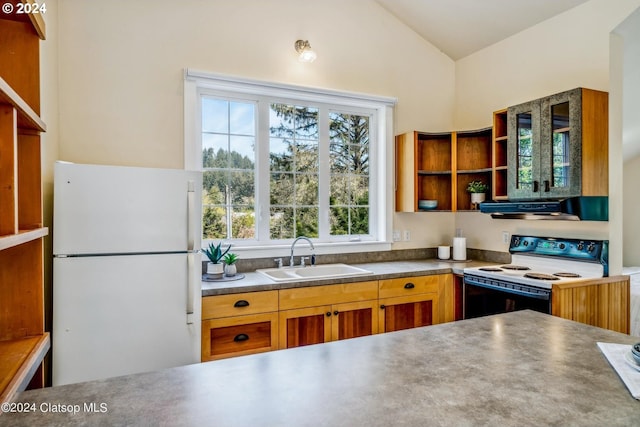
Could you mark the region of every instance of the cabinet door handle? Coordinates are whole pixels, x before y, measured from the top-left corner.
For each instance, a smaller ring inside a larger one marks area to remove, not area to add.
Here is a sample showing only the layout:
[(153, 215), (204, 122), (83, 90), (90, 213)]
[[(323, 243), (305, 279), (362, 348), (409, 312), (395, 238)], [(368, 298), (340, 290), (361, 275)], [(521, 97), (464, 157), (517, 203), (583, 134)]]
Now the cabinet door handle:
[(534, 180), (533, 185), (533, 192), (538, 192), (539, 190), (539, 182), (536, 180)]
[(331, 312), (330, 311), (326, 313), (326, 316), (329, 317), (331, 316)]
[(332, 313), (336, 316), (339, 314), (339, 311), (336, 310)]
[(411, 289), (415, 288), (415, 285), (414, 284), (409, 282), (410, 283), (406, 283), (404, 286), (405, 289)]
[(380, 309), (384, 310), (386, 307), (384, 304), (382, 305), (380, 305)]
[(544, 190), (545, 192), (549, 192), (550, 190), (550, 182), (549, 180), (545, 180), (544, 183)]
[(250, 305), (250, 304), (248, 301), (244, 300), (239, 300), (235, 302), (234, 307), (238, 307), (236, 308), (242, 307), (246, 307)]
[(234, 337), (234, 342), (241, 342), (249, 340), (249, 336), (246, 334), (239, 334)]

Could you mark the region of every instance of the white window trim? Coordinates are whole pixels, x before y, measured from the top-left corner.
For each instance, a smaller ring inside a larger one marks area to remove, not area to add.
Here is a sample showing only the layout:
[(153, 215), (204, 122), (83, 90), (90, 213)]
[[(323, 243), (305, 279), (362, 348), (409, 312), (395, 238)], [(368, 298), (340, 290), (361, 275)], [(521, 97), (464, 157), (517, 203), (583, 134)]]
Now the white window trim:
[[(184, 76), (184, 166), (186, 170), (200, 170), (202, 161), (200, 141), (201, 121), (197, 107), (201, 90), (206, 89), (254, 94), (262, 96), (285, 97), (294, 100), (310, 101), (371, 109), (376, 111), (378, 140), (370, 148), (377, 151), (375, 157), (377, 173), (376, 186), (376, 198), (382, 202), (371, 205), (372, 213), (376, 220), (378, 241), (370, 241), (314, 243), (317, 254), (342, 252), (346, 253), (391, 250), (392, 236), (393, 203), (387, 202), (392, 200), (394, 180), (393, 159), (394, 154), (393, 109), (397, 101), (395, 98), (269, 82), (241, 78), (189, 69), (185, 69)], [(290, 243), (281, 245), (234, 247), (234, 251), (244, 257), (248, 258), (289, 255)]]

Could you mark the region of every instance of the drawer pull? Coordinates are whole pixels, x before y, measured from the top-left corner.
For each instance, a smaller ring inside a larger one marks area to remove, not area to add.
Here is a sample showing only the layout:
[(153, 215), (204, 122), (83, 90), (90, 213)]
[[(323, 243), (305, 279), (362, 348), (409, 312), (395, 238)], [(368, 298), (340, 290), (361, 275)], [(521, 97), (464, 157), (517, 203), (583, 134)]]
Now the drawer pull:
[(405, 289), (411, 289), (415, 288), (415, 285), (412, 283), (406, 283), (404, 286)]
[(234, 307), (240, 308), (241, 307), (246, 307), (250, 305), (248, 301), (244, 300), (239, 300), (235, 302)]
[(235, 336), (234, 339), (235, 342), (241, 342), (249, 340), (249, 336), (246, 334), (239, 334)]

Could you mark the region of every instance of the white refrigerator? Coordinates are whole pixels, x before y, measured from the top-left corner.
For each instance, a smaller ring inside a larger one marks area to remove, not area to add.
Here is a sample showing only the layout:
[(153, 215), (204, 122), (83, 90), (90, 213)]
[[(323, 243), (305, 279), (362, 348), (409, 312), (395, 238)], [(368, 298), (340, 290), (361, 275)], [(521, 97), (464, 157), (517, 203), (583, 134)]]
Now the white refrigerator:
[(53, 386), (184, 365), (200, 361), (201, 297), (200, 225), (202, 176), (200, 172), (177, 170), (91, 165), (57, 162), (54, 177), (52, 370)]

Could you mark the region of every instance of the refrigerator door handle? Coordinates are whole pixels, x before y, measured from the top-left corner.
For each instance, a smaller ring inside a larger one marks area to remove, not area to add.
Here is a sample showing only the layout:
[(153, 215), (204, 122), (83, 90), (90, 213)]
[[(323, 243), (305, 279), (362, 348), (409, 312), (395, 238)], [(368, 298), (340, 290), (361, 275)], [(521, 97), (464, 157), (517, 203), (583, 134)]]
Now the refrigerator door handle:
[(194, 323), (194, 304), (196, 284), (195, 263), (196, 253), (187, 253), (187, 266), (188, 270), (187, 275), (187, 300), (186, 309), (187, 321), (186, 323), (190, 325)]
[(195, 238), (196, 226), (196, 220), (195, 213), (196, 215), (195, 202), (195, 185), (193, 180), (188, 180), (187, 207), (187, 251), (196, 251), (195, 245), (196, 237)]

